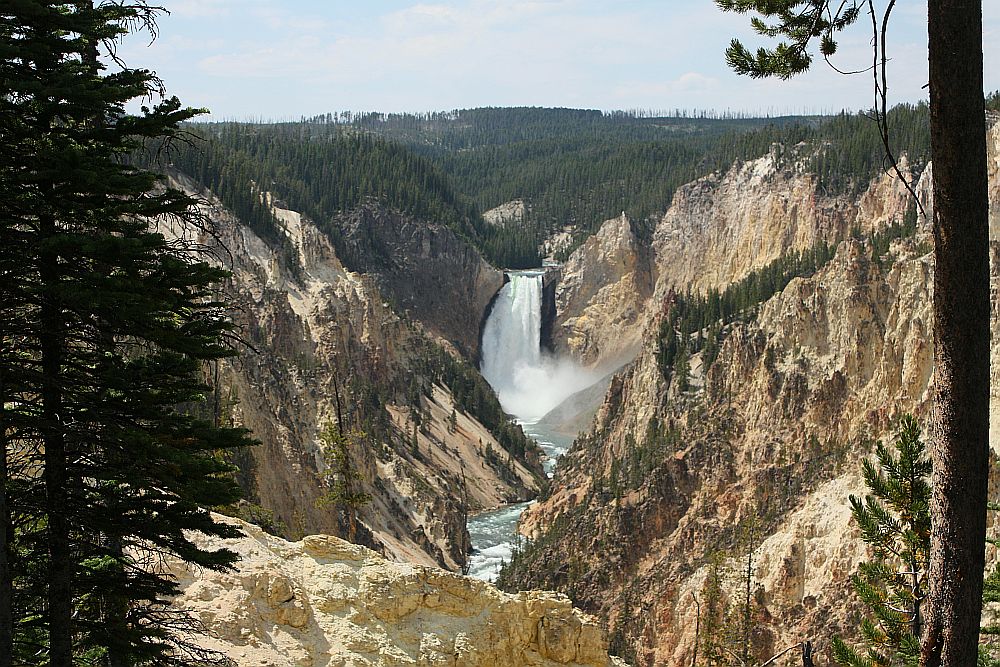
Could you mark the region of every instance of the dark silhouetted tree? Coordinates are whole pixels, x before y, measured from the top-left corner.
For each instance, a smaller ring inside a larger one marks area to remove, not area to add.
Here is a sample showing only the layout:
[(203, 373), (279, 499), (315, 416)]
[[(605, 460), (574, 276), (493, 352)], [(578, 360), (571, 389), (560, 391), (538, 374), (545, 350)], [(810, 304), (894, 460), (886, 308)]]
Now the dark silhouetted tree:
[(157, 177), (132, 167), (125, 158), (145, 144), (158, 148), (178, 136), (180, 123), (199, 113), (171, 97), (131, 115), (124, 107), (136, 97), (162, 95), (160, 83), (149, 70), (130, 69), (114, 57), (116, 41), (136, 28), (155, 32), (156, 8), (137, 3), (20, 0), (6, 4), (0, 15), (0, 132), (2, 341), (0, 357), (0, 427), (4, 443), (0, 511), (5, 589), (0, 609), (0, 660), (65, 667), (82, 662), (109, 666), (217, 662), (224, 658), (199, 649), (182, 636), (196, 624), (166, 602), (177, 590), (175, 581), (154, 566), (167, 554), (213, 569), (230, 566), (236, 554), (198, 548), (188, 530), (225, 537), (239, 534), (234, 527), (214, 521), (207, 507), (234, 501), (239, 492), (219, 451), (250, 444), (244, 430), (214, 427), (199, 408), (207, 393), (204, 363), (233, 354), (225, 340), (232, 328), (211, 287), (226, 275), (205, 261), (196, 248), (163, 237), (156, 225), (177, 225), (207, 232), (191, 197), (162, 186)]

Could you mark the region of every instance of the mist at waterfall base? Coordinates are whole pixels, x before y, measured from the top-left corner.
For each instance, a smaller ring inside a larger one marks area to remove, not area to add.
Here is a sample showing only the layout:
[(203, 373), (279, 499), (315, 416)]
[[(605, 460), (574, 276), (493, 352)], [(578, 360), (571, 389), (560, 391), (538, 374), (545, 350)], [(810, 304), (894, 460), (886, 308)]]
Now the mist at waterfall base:
[[(483, 331), (481, 372), (496, 393), (504, 410), (515, 417), (527, 435), (535, 440), (546, 454), (545, 469), (550, 476), (556, 459), (568, 450), (574, 438), (547, 428), (540, 420), (574, 394), (592, 385), (600, 379), (600, 375), (583, 369), (571, 359), (560, 358), (542, 351), (540, 343), (542, 316), (542, 271), (523, 271), (509, 274), (510, 280), (498, 294)], [(510, 560), (514, 548), (517, 520), (530, 501), (507, 506), (469, 518), (468, 528), (474, 551), (469, 560), (469, 575), (487, 581), (495, 580), (502, 563)]]
[(574, 394), (592, 385), (600, 379), (600, 375), (582, 368), (571, 359), (558, 357), (541, 351), (542, 272), (520, 272), (510, 274), (510, 280), (499, 292), (483, 332), (481, 373), (495, 391), (504, 410), (525, 424), (533, 424)]

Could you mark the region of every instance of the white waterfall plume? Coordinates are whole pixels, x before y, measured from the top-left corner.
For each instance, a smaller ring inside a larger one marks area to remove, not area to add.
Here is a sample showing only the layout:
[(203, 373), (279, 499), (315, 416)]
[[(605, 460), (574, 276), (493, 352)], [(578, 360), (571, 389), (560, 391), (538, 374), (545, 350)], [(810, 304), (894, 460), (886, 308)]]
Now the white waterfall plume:
[(573, 394), (591, 385), (599, 379), (599, 375), (585, 370), (569, 359), (561, 359), (542, 352), (540, 344), (543, 272), (539, 271), (510, 272), (510, 280), (500, 291), (483, 331), (481, 372), (496, 392), (503, 408), (524, 423), (534, 423)]

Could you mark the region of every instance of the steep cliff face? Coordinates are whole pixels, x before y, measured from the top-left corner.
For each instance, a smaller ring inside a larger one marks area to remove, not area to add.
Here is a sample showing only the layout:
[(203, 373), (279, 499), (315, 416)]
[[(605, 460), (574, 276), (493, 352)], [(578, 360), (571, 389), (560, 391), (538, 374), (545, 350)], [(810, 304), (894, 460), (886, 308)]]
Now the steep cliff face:
[[(851, 527), (847, 494), (862, 491), (856, 461), (870, 452), (867, 436), (886, 434), (892, 419), (907, 410), (925, 415), (930, 395), (931, 351), (927, 328), (931, 279), (929, 259), (912, 251), (883, 276), (859, 245), (851, 240), (828, 267), (811, 278), (797, 280), (769, 303), (755, 321), (734, 326), (700, 389), (685, 393), (671, 392), (649, 346), (617, 381), (598, 416), (598, 428), (560, 467), (551, 498), (530, 510), (522, 528), (553, 543), (531, 556), (536, 562), (523, 568), (547, 574), (528, 578), (532, 584), (566, 589), (583, 608), (603, 615), (626, 643), (635, 648), (638, 664), (685, 664), (690, 662), (696, 613), (691, 593), (701, 596), (713, 552), (728, 554), (727, 596), (738, 598), (742, 528), (758, 518), (753, 585), (765, 622), (754, 646), (763, 659), (785, 646), (819, 635), (853, 634), (848, 578), (865, 549)], [(548, 569), (571, 554), (597, 554), (576, 563), (577, 572)]]
[[(233, 273), (224, 290), (246, 344), (238, 358), (218, 365), (216, 417), (248, 427), (260, 443), (240, 460), (244, 484), (264, 513), (258, 516), (287, 537), (322, 532), (349, 537), (394, 558), (458, 569), (464, 564), (468, 548), (466, 513), (533, 496), (542, 475), (537, 452), (532, 447), (507, 449), (523, 441), (509, 434), (503, 444), (455, 397), (454, 386), (461, 386), (466, 405), (499, 409), (472, 369), (439, 348), (420, 326), (397, 315), (382, 296), (374, 278), (346, 270), (326, 235), (307, 219), (276, 201), (269, 201), (286, 238), (283, 249), (269, 245), (221, 207), (208, 193), (203, 193), (217, 236), (200, 238)], [(343, 419), (344, 445), (325, 434), (340, 415)], [(180, 186), (196, 191), (194, 184), (178, 176)], [(437, 254), (423, 258), (431, 271)], [(172, 229), (173, 234), (193, 234), (192, 230)]]
[(552, 329), (554, 347), (559, 352), (570, 355), (588, 367), (610, 370), (632, 359), (640, 344), (644, 302), (649, 298), (653, 287), (649, 251), (637, 238), (629, 220), (624, 216), (604, 222), (597, 234), (591, 237), (572, 254), (561, 270), (561, 278), (555, 290), (556, 313)]
[(715, 173), (678, 189), (667, 212), (657, 225), (653, 237), (657, 283), (660, 294), (672, 289), (700, 291), (724, 286), (779, 257), (790, 249), (805, 249), (820, 241), (834, 242), (844, 237), (855, 216), (856, 207), (847, 197), (825, 197), (814, 176), (807, 171), (805, 159), (781, 158), (776, 146), (768, 155), (735, 166), (723, 174)]
[(621, 663), (608, 657), (606, 641), (594, 619), (572, 608), (566, 597), (540, 591), (507, 596), (485, 583), (427, 567), (388, 563), (372, 551), (327, 535), (311, 535), (294, 544), (266, 534), (254, 525), (238, 523), (247, 535), (241, 539), (205, 541), (204, 548), (226, 547), (241, 555), (237, 571), (220, 573), (193, 569), (173, 560), (166, 564), (181, 586), (181, 594), (173, 600), (174, 606), (192, 612), (210, 634), (193, 638), (202, 646), (224, 653), (242, 667), (308, 667), (410, 665), (460, 665), (470, 667), (567, 666), (607, 667)]
[(487, 263), (472, 246), (457, 237), (454, 232), (443, 225), (430, 224), (375, 206), (368, 206), (336, 219), (335, 224), (342, 230), (345, 262), (351, 269), (374, 277), (383, 295), (391, 300), (396, 308), (423, 323), (430, 332), (455, 345), (461, 354), (471, 360), (477, 358), (481, 319), (490, 301), (503, 285), (503, 274)]
[[(568, 592), (578, 604), (607, 621), (615, 645), (639, 664), (690, 665), (698, 610), (711, 596), (709, 579), (722, 577), (713, 605), (736, 604), (744, 593), (739, 574), (752, 547), (751, 585), (755, 608), (754, 654), (763, 660), (786, 646), (811, 638), (824, 653), (833, 634), (856, 635), (859, 609), (848, 582), (866, 549), (851, 521), (847, 495), (864, 493), (858, 461), (871, 453), (871, 438), (891, 436), (892, 419), (906, 412), (927, 416), (933, 368), (931, 318), (933, 264), (925, 218), (914, 237), (893, 242), (887, 254), (876, 257), (870, 242), (846, 239), (831, 262), (809, 277), (796, 279), (757, 310), (724, 327), (720, 354), (706, 371), (700, 354), (692, 357), (690, 388), (673, 387), (657, 359), (656, 318), (669, 291), (722, 285), (776, 257), (781, 248), (806, 247), (817, 240), (834, 240), (853, 226), (866, 232), (904, 219), (908, 203), (899, 186), (881, 178), (854, 204), (809, 205), (806, 175), (775, 181), (744, 165), (734, 171), (748, 189), (731, 191), (717, 177), (682, 190), (674, 201), (689, 213), (670, 212), (657, 230), (657, 286), (648, 307), (652, 318), (637, 360), (614, 379), (589, 435), (579, 440), (559, 466), (548, 498), (525, 512), (521, 531), (537, 540), (500, 581), (506, 586), (547, 586)], [(989, 131), (993, 223), (1000, 203), (1000, 127)], [(926, 209), (930, 211), (930, 168), (917, 188)], [(1000, 323), (994, 313), (994, 376), (998, 366)], [(993, 289), (997, 294), (999, 245), (993, 239)], [(753, 221), (770, 231), (760, 233), (746, 222)], [(690, 257), (681, 252), (681, 239), (690, 245)], [(995, 382), (993, 406), (1000, 406)], [(736, 211), (737, 197), (747, 203)]]
[[(828, 195), (807, 168), (809, 156), (775, 147), (769, 154), (697, 180), (678, 189), (665, 215), (656, 224), (650, 238), (639, 238), (625, 217), (610, 220), (566, 261), (557, 293), (556, 348), (591, 366), (612, 367), (633, 359), (648, 326), (659, 314), (672, 291), (702, 293), (709, 289), (720, 289), (794, 250), (805, 251), (822, 242), (836, 244), (854, 228), (864, 233), (886, 226), (906, 205), (907, 189), (892, 177), (876, 179), (860, 198)], [(907, 169), (905, 158), (900, 167)]]

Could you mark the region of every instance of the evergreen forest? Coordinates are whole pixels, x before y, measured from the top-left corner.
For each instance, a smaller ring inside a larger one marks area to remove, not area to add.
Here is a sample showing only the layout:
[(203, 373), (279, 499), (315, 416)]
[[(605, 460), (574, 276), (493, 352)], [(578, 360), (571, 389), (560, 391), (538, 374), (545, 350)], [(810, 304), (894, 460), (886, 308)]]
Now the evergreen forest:
[[(421, 219), (445, 224), (477, 246), (492, 263), (503, 268), (527, 268), (541, 264), (540, 245), (549, 235), (567, 229), (573, 237), (557, 256), (560, 260), (609, 219), (624, 213), (642, 229), (668, 208), (676, 188), (697, 178), (772, 152), (783, 167), (811, 171), (827, 193), (856, 192), (887, 167), (877, 125), (863, 112), (826, 117), (745, 118), (704, 113), (695, 115), (529, 108), (488, 108), (431, 114), (336, 113), (282, 123), (224, 123), (188, 125), (194, 141), (177, 145), (160, 166), (175, 167), (214, 191), (228, 207), (274, 245), (283, 239), (262, 200), (266, 192), (314, 219), (338, 241), (338, 215), (371, 200)], [(930, 147), (927, 105), (899, 105), (889, 113), (893, 142), (916, 169), (926, 162)], [(525, 201), (525, 218), (493, 224), (484, 221), (483, 212), (515, 199)], [(139, 154), (143, 165), (151, 164), (151, 156)]]

